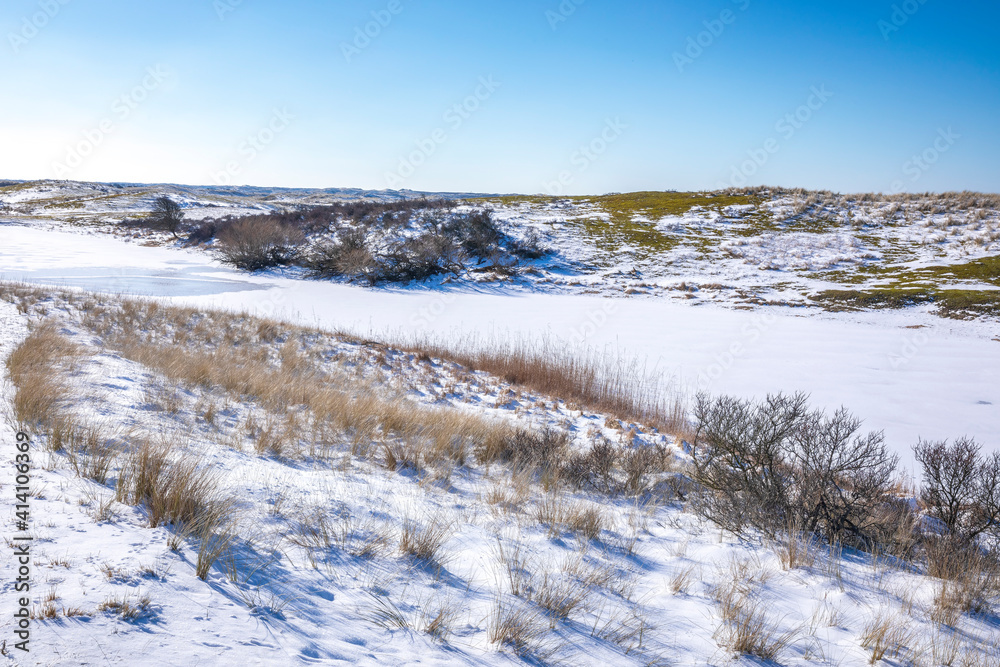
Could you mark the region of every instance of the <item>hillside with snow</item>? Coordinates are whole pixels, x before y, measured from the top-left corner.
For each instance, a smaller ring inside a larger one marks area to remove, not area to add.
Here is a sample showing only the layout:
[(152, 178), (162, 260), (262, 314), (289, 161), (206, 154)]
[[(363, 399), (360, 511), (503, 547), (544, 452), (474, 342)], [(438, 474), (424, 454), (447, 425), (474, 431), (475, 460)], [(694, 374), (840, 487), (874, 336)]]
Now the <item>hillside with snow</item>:
[[(998, 219), (996, 196), (970, 193), (887, 198), (787, 191), (656, 193), (565, 198), (338, 190), (315, 191), (44, 182), (0, 186), (0, 444), (11, 463), (2, 472), (7, 548), (30, 541), (30, 655), (16, 650), (18, 561), (6, 559), (1, 582), (3, 660), (12, 665), (192, 664), (973, 665), (1000, 665), (1000, 568), (995, 549), (1000, 511), (1000, 342), (996, 322)], [(928, 451), (964, 457), (971, 467), (951, 512), (928, 480)], [(239, 267), (238, 242), (264, 229), (288, 252), (261, 269)], [(175, 234), (149, 222), (153, 204), (164, 195), (181, 205), (185, 221)], [(30, 460), (22, 474), (13, 463), (25, 437)]]
[[(761, 188), (701, 193), (651, 192), (584, 197), (500, 196), (464, 193), (417, 193), (409, 191), (291, 190), (241, 187), (138, 186), (45, 181), (10, 183), (0, 188), (0, 219), (22, 224), (139, 237), (146, 243), (195, 245), (213, 253), (219, 249), (204, 221), (285, 214), (282, 224), (291, 224), (289, 213), (313, 211), (307, 230), (292, 244), (301, 261), (285, 262), (294, 267), (308, 266), (317, 249), (343, 242), (346, 231), (365, 232), (369, 249), (402, 242), (443, 220), (485, 211), (513, 242), (528, 243), (539, 251), (502, 261), (479, 255), (458, 270), (443, 263), (427, 275), (405, 272), (388, 280), (405, 283), (411, 276), (532, 291), (673, 299), (740, 307), (767, 305), (818, 308), (829, 311), (917, 308), (954, 318), (997, 317), (1000, 282), (1000, 200), (993, 194), (857, 195)], [(159, 196), (179, 203), (185, 220), (177, 236), (142, 227)], [(427, 218), (418, 208), (428, 200), (448, 203), (445, 213)], [(412, 201), (404, 220), (379, 212)], [(370, 213), (348, 213), (343, 206), (361, 201), (373, 206)]]

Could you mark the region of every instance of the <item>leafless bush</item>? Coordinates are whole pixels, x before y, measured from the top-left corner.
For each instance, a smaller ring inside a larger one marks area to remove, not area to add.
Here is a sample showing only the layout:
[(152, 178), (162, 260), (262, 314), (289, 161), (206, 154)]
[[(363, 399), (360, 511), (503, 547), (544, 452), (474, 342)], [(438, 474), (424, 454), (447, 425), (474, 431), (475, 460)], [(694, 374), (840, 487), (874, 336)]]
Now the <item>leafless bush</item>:
[(914, 449), (915, 458), (922, 466), (923, 485), (920, 496), (928, 515), (942, 522), (949, 533), (962, 540), (970, 542), (987, 530), (995, 530), (1000, 516), (1000, 451), (986, 457), (980, 454), (981, 446), (970, 438), (960, 438), (950, 445), (945, 441), (934, 442), (920, 441)]
[(569, 457), (564, 469), (564, 477), (571, 483), (580, 488), (586, 487), (608, 494), (624, 493), (631, 495), (637, 495), (648, 489), (651, 476), (663, 472), (667, 469), (670, 455), (666, 448), (661, 446), (644, 446), (618, 445), (603, 437), (594, 442), (589, 450)]
[(526, 470), (556, 473), (561, 469), (568, 454), (569, 437), (567, 433), (550, 429), (535, 431), (520, 429), (512, 429), (501, 437), (484, 441), (474, 452), (478, 461), (484, 464), (499, 462), (508, 463), (516, 470)]
[(897, 459), (887, 452), (881, 432), (859, 435), (860, 422), (843, 409), (828, 417), (820, 412), (808, 412), (805, 395), (786, 396), (778, 394), (758, 403), (725, 397), (712, 400), (704, 395), (698, 397), (695, 414), (698, 423), (693, 450), (695, 478), (705, 489), (696, 507), (708, 518), (737, 533), (750, 526), (774, 537), (790, 525), (820, 534), (828, 540), (848, 541), (858, 546), (869, 546), (882, 528), (877, 522), (880, 509), (887, 503)]
[(795, 482), (793, 504), (801, 518), (801, 525), (807, 532), (819, 532), (830, 540), (847, 540), (859, 545), (868, 543), (877, 530), (877, 510), (887, 502), (899, 457), (887, 452), (882, 432), (860, 435), (861, 421), (842, 408), (829, 417), (817, 412), (807, 415), (792, 434), (792, 450), (793, 468), (797, 473)]
[[(338, 225), (333, 238), (324, 237), (318, 238), (303, 259), (303, 264), (319, 277), (344, 277), (355, 280), (364, 280), (370, 284), (419, 280), (445, 273), (459, 275), (470, 268), (491, 268), (511, 275), (520, 259), (537, 257), (541, 251), (536, 239), (519, 243), (503, 231), (487, 209), (478, 209), (467, 213), (451, 213), (447, 215), (425, 212), (421, 217), (409, 212), (399, 216), (387, 211), (378, 219), (364, 217), (353, 226)], [(410, 233), (401, 235), (397, 229), (405, 225), (410, 225)]]
[(774, 535), (789, 522), (790, 500), (792, 496), (788, 445), (794, 431), (806, 414), (806, 396), (799, 394), (791, 397), (781, 395), (769, 396), (760, 405), (730, 397), (720, 397), (713, 401), (704, 395), (698, 395), (695, 410), (697, 429), (692, 449), (695, 479), (708, 491), (696, 506), (707, 517), (727, 529), (739, 534), (749, 525)]
[(347, 276), (360, 278), (371, 284), (377, 282), (377, 273), (378, 265), (368, 246), (365, 230), (358, 228), (342, 230), (335, 239), (318, 241), (309, 251), (305, 265), (316, 275), (325, 277), (338, 276)]
[(253, 271), (291, 263), (305, 238), (301, 230), (279, 224), (267, 218), (247, 218), (238, 221), (225, 229), (219, 236), (219, 246), (224, 260), (238, 268)]

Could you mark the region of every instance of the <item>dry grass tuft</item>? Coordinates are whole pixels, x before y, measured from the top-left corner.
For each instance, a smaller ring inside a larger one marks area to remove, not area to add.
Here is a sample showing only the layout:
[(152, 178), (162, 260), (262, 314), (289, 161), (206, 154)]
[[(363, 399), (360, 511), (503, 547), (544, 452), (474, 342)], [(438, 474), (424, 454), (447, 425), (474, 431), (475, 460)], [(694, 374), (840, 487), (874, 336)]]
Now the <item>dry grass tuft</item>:
[(541, 616), (525, 604), (510, 600), (498, 594), (487, 621), (487, 635), (491, 643), (510, 648), (519, 657), (543, 663), (559, 649), (549, 638), (549, 628)]
[(589, 540), (597, 540), (607, 525), (607, 520), (601, 509), (592, 503), (581, 501), (572, 502), (568, 500), (561, 494), (557, 492), (544, 494), (535, 506), (535, 516), (539, 523), (548, 526), (550, 535), (556, 537), (567, 531), (571, 532)]
[(966, 543), (960, 539), (947, 538), (929, 538), (925, 545), (928, 576), (939, 578), (930, 615), (936, 622), (952, 627), (956, 627), (963, 613), (979, 613), (991, 611), (1000, 591), (1000, 565), (996, 560), (996, 555), (984, 552), (976, 545)]
[(97, 606), (97, 612), (109, 612), (117, 615), (126, 620), (134, 621), (142, 618), (149, 614), (151, 607), (151, 598), (146, 594), (137, 591), (133, 594), (126, 593), (120, 594), (112, 594)]
[(670, 579), (670, 588), (673, 594), (686, 594), (690, 585), (694, 580), (695, 573), (698, 567), (693, 564), (676, 572)]
[(453, 524), (438, 517), (423, 525), (412, 519), (404, 519), (399, 544), (399, 550), (403, 554), (428, 563), (442, 564), (441, 548), (453, 532)]
[(884, 659), (886, 655), (897, 659), (914, 640), (916, 636), (915, 632), (909, 629), (905, 618), (891, 616), (881, 612), (866, 623), (859, 639), (861, 646), (872, 651), (870, 665)]
[(795, 629), (781, 633), (776, 625), (769, 620), (766, 612), (761, 603), (742, 598), (728, 610), (729, 617), (717, 631), (715, 637), (719, 645), (737, 654), (754, 656), (767, 661), (775, 661), (783, 650), (797, 638), (799, 631)]

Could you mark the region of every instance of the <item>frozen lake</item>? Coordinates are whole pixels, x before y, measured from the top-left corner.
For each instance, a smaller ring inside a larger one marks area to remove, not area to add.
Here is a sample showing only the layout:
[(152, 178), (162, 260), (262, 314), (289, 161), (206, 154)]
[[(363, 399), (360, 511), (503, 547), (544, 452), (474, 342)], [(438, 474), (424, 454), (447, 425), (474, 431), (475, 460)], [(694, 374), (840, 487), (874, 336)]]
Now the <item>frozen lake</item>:
[(813, 405), (831, 409), (844, 405), (866, 420), (867, 428), (884, 429), (891, 446), (909, 461), (909, 449), (920, 437), (932, 439), (971, 435), (991, 449), (1000, 447), (1000, 328), (994, 323), (953, 321), (914, 311), (855, 314), (828, 314), (806, 309), (772, 308), (749, 311), (642, 298), (622, 299), (550, 294), (507, 294), (490, 291), (423, 289), (370, 289), (333, 283), (241, 273), (220, 265), (201, 252), (141, 246), (104, 236), (41, 230), (22, 226), (0, 225), (0, 278), (156, 297), (186, 304), (232, 308), (318, 326), (361, 332), (422, 332), (459, 338), (473, 334), (543, 337), (610, 351), (638, 360), (667, 381), (690, 392), (700, 389), (744, 396), (801, 390), (811, 394)]

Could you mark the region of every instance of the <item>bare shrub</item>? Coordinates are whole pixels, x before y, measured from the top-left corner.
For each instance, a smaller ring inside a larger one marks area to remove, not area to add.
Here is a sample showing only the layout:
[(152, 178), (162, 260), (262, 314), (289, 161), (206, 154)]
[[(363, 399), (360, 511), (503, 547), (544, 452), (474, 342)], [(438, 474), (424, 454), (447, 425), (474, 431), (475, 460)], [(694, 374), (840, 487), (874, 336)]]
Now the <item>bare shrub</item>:
[(171, 233), (176, 239), (178, 230), (183, 222), (184, 214), (180, 205), (166, 196), (160, 196), (154, 202), (152, 212), (148, 220), (148, 225)]
[[(344, 277), (354, 280), (364, 280), (370, 284), (418, 280), (445, 273), (458, 275), (471, 268), (491, 268), (506, 275), (512, 274), (520, 258), (538, 257), (543, 251), (537, 241), (518, 242), (503, 231), (487, 209), (479, 209), (466, 213), (452, 213), (445, 216), (430, 212), (416, 217), (411, 211), (399, 216), (387, 211), (378, 219), (363, 217), (360, 225), (350, 226), (337, 225), (334, 239), (319, 239), (306, 254), (302, 262), (316, 275), (323, 277)], [(400, 234), (398, 230), (405, 225), (409, 226), (409, 234)]]
[(1000, 517), (1000, 451), (986, 457), (981, 455), (981, 445), (969, 438), (959, 438), (950, 445), (945, 441), (932, 442), (920, 441), (914, 448), (915, 457), (922, 467), (923, 484), (920, 496), (928, 515), (942, 522), (950, 534), (970, 542), (985, 531), (994, 529)]
[(505, 432), (502, 437), (484, 441), (474, 452), (478, 461), (484, 464), (496, 462), (510, 463), (515, 470), (523, 470), (557, 472), (562, 466), (568, 452), (569, 437), (567, 433), (550, 429), (539, 431), (531, 431), (523, 429), (515, 429)]
[(270, 219), (253, 217), (242, 219), (228, 227), (219, 235), (219, 244), (222, 255), (225, 261), (241, 269), (253, 271), (291, 263), (295, 257), (299, 246), (304, 242), (304, 235), (300, 230), (277, 223)]
[(564, 477), (579, 488), (590, 488), (606, 494), (619, 494), (637, 495), (649, 489), (650, 476), (666, 471), (670, 455), (664, 446), (624, 446), (615, 444), (605, 438), (601, 438), (594, 442), (588, 451), (571, 456), (565, 466)]
[(345, 276), (363, 279), (373, 285), (378, 279), (378, 265), (367, 245), (367, 239), (364, 229), (358, 228), (345, 230), (339, 233), (334, 241), (319, 241), (310, 249), (305, 264), (315, 275), (321, 277), (334, 277)]
[(879, 522), (880, 511), (890, 500), (891, 484), (898, 458), (888, 453), (882, 433), (859, 434), (860, 422), (842, 408), (831, 416), (807, 410), (805, 395), (771, 395), (759, 404), (723, 396), (713, 401), (703, 394), (698, 397), (696, 408), (697, 430), (692, 452), (696, 480), (707, 490), (696, 505), (702, 514), (737, 534), (749, 526), (773, 537), (791, 525), (827, 538), (869, 548), (884, 528)]
[(859, 545), (868, 545), (878, 528), (876, 511), (887, 502), (898, 460), (897, 456), (888, 454), (881, 431), (860, 435), (861, 421), (842, 408), (829, 417), (818, 412), (808, 414), (792, 435), (792, 455), (796, 476), (794, 508), (801, 518), (801, 525), (807, 532), (819, 532), (829, 540), (849, 541)]
[(708, 491), (696, 506), (703, 515), (736, 534), (751, 526), (773, 535), (789, 523), (790, 500), (792, 495), (787, 446), (792, 434), (806, 413), (806, 397), (800, 393), (794, 396), (770, 395), (760, 405), (730, 397), (720, 397), (713, 401), (703, 394), (697, 397), (695, 412), (697, 428), (692, 449), (695, 479)]

